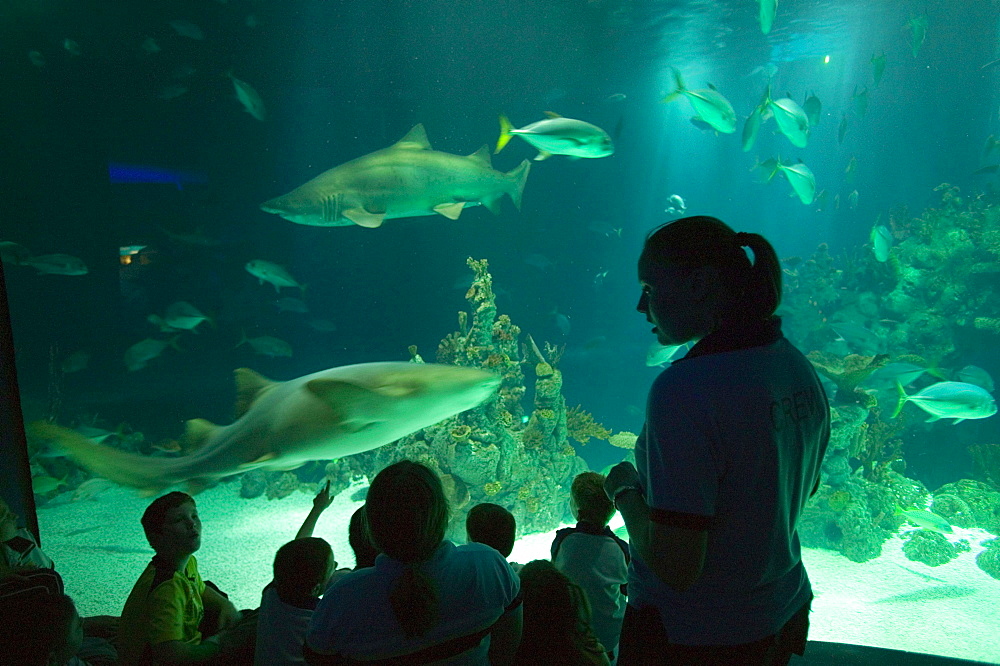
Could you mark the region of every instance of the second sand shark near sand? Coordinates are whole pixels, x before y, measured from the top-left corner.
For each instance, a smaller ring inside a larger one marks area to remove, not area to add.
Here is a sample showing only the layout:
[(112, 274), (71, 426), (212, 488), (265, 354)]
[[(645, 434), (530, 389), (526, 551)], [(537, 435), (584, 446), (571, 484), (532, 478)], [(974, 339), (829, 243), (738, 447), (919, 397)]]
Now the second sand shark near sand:
[(377, 362), (336, 367), (282, 382), (273, 382), (246, 368), (236, 370), (238, 420), (225, 427), (199, 419), (188, 421), (186, 446), (196, 452), (177, 458), (154, 458), (133, 454), (95, 443), (75, 431), (38, 421), (27, 428), (30, 435), (56, 443), (87, 469), (112, 481), (154, 493), (178, 484), (186, 484), (192, 493), (219, 479), (252, 469), (291, 470), (311, 460), (338, 458), (374, 449), (483, 403), (493, 395), (501, 381), (496, 375), (479, 369), (459, 366), (394, 362)]

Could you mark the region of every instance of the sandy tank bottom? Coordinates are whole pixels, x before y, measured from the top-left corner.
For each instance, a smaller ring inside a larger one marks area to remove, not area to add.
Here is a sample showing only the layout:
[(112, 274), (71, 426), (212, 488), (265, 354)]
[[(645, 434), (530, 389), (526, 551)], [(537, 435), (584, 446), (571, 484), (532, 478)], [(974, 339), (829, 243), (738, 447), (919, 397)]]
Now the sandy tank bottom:
[[(1000, 663), (1000, 583), (980, 570), (974, 562), (983, 542), (994, 536), (981, 530), (957, 530), (951, 539), (967, 538), (973, 549), (937, 568), (906, 559), (898, 537), (885, 544), (881, 557), (858, 565), (831, 551), (807, 549), (803, 554), (815, 590), (810, 639), (868, 645)], [(119, 614), (132, 586), (153, 554), (143, 535), (139, 518), (150, 500), (118, 486), (81, 502), (54, 500), (39, 510), (44, 552), (52, 557), (82, 615)], [(311, 507), (312, 496), (300, 492), (281, 500), (239, 499), (236, 484), (221, 484), (196, 496), (203, 527), (202, 546), (197, 554), (201, 575), (226, 591), (239, 609), (259, 606), (260, 592), (270, 579), (274, 552), (293, 537)], [(340, 567), (352, 567), (355, 560), (348, 544), (348, 519), (362, 502), (350, 500), (362, 484), (341, 492), (320, 519), (314, 534), (330, 542)], [(517, 541), (511, 561), (523, 562), (548, 557), (553, 533), (528, 535)]]

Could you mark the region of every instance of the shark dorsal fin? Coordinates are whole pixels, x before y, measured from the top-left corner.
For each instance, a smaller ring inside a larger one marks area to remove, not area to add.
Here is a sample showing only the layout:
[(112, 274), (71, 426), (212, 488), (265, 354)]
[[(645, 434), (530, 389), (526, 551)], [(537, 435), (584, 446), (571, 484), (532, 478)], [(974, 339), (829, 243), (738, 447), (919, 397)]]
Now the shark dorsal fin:
[(191, 419), (186, 422), (186, 428), (184, 436), (185, 450), (192, 451), (201, 448), (220, 426), (216, 425), (205, 419)]
[(489, 148), (485, 144), (479, 149), (467, 157), (470, 159), (478, 162), (489, 168), (492, 168), (491, 155)]
[(391, 147), (399, 149), (424, 150), (432, 150), (425, 130), (423, 124), (417, 124), (399, 141)]
[(237, 395), (235, 409), (235, 418), (240, 418), (249, 410), (256, 398), (275, 385), (275, 382), (248, 368), (238, 368), (234, 373)]
[(353, 432), (361, 430), (376, 422), (385, 421), (385, 413), (391, 412), (391, 407), (386, 406), (394, 399), (380, 391), (369, 389), (350, 382), (334, 379), (314, 379), (306, 383), (306, 389), (328, 405), (335, 413), (340, 426), (346, 430)]
[(545, 111), (545, 116), (550, 119), (555, 119), (564, 117), (559, 114), (551, 111)]

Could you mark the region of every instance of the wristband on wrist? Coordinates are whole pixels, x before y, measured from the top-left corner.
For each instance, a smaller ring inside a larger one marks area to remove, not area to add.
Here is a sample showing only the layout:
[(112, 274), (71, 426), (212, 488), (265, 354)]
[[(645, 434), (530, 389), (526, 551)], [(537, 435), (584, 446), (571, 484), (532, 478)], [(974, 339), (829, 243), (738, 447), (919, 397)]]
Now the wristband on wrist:
[(640, 487), (634, 484), (630, 484), (621, 487), (616, 490), (613, 497), (613, 503), (617, 509), (620, 496), (621, 497), (625, 492), (633, 491), (638, 492), (642, 497), (642, 491)]

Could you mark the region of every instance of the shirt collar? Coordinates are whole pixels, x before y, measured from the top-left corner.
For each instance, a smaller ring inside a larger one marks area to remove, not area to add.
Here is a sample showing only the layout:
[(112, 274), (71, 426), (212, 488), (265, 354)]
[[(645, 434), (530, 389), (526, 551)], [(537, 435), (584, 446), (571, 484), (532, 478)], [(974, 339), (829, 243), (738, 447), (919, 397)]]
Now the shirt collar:
[(684, 357), (674, 363), (701, 356), (745, 349), (772, 344), (783, 337), (780, 317), (774, 316), (761, 322), (754, 322), (739, 326), (730, 326), (721, 328), (702, 339), (692, 347)]

